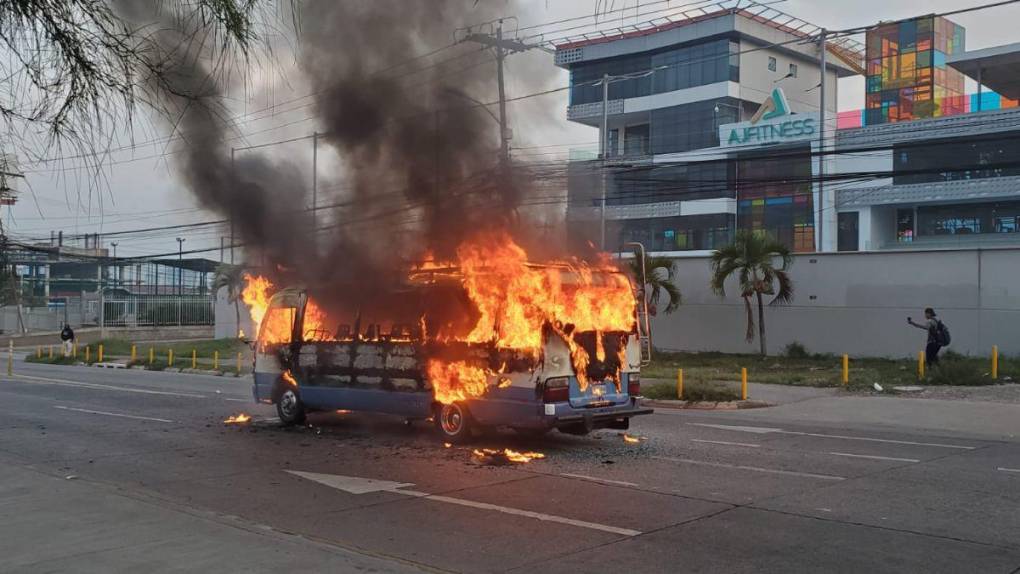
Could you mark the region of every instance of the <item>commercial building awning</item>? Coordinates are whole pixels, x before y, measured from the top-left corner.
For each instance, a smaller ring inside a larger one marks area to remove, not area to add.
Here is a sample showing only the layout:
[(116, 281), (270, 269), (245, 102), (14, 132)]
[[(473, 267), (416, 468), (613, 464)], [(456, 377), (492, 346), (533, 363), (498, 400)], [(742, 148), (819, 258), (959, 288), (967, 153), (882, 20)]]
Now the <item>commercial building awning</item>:
[(950, 66), (1004, 97), (1015, 100), (1020, 99), (1020, 43), (964, 52), (947, 57), (946, 63)]

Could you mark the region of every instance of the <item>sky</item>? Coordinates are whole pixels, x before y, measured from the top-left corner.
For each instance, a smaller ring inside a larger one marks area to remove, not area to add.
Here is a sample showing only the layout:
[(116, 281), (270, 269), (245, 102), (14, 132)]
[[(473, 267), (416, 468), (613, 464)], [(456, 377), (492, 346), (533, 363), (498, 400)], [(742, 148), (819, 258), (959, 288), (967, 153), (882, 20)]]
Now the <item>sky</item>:
[[(67, 234), (99, 233), (218, 220), (218, 216), (201, 209), (188, 190), (178, 182), (164, 142), (148, 143), (170, 133), (159, 121), (145, 119), (144, 113), (130, 135), (123, 134), (124, 149), (108, 155), (100, 175), (77, 168), (74, 161), (21, 166), (26, 180), (19, 185), (20, 201), (2, 213), (7, 232), (17, 240), (48, 240), (51, 231), (62, 230)], [(291, 101), (308, 93), (297, 74), (283, 58), (280, 69), (262, 70), (253, 83), (261, 88), (229, 93), (231, 110), (241, 118), (233, 147), (242, 148), (311, 135), (317, 127), (305, 100)], [(567, 93), (561, 92), (509, 103), (508, 109), (513, 135), (514, 157), (523, 160), (567, 159), (571, 148), (593, 149), (599, 137), (593, 129), (566, 122)], [(775, 3), (774, 7), (816, 25), (838, 30), (985, 4), (990, 0), (853, 0), (788, 0)], [(631, 14), (647, 12), (649, 0), (521, 0), (506, 3), (522, 28), (595, 13), (596, 5), (629, 11), (613, 15), (624, 20), (603, 24), (606, 28), (648, 20)], [(219, 245), (226, 230), (214, 226), (199, 232), (164, 231), (104, 239), (104, 247), (116, 240), (118, 257), (176, 253), (176, 237), (186, 237), (184, 249), (214, 249), (198, 255), (219, 260)], [(955, 16), (951, 19), (967, 28), (967, 49), (971, 50), (1020, 41), (1020, 4)], [(507, 59), (507, 89), (509, 99), (534, 91), (534, 82), (523, 82), (524, 74), (546, 73), (548, 89), (567, 85), (568, 74), (552, 65), (552, 54), (535, 50)], [(264, 148), (306, 164), (311, 187), (312, 140), (308, 139)], [(841, 110), (863, 108), (863, 78), (842, 79), (839, 89)], [(338, 159), (320, 148), (319, 182), (337, 181)], [(494, 94), (472, 94), (481, 101), (495, 101)], [(561, 24), (547, 29), (563, 29), (570, 24)], [(691, 0), (674, 0), (678, 6)], [(251, 153), (240, 148), (236, 153)]]

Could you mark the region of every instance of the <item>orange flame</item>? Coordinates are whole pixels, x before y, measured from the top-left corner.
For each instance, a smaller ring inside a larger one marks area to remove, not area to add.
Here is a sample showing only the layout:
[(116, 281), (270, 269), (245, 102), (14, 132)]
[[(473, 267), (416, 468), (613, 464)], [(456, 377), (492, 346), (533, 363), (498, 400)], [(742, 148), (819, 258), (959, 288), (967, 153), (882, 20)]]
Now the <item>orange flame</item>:
[(296, 388), (298, 385), (297, 381), (288, 369), (281, 374), (281, 378), (289, 385)]
[(251, 416), (244, 413), (239, 413), (239, 414), (231, 416), (223, 422), (226, 424), (242, 424), (247, 423), (251, 421)]
[(432, 359), (427, 362), (426, 374), (433, 388), (435, 400), (444, 404), (450, 404), (456, 401), (466, 400), (470, 397), (480, 397), (488, 390), (486, 369), (470, 365), (462, 361), (448, 362)]
[(508, 448), (502, 450), (482, 448), (484, 449), (473, 449), (473, 455), (478, 458), (483, 460), (504, 459), (509, 462), (526, 463), (536, 459), (544, 459), (546, 454), (535, 452), (520, 452), (512, 450)]
[[(465, 242), (457, 249), (455, 262), (436, 262), (430, 256), (410, 271), (411, 281), (431, 283), (441, 278), (459, 280), (479, 317), (470, 329), (451, 335), (440, 325), (436, 334), (428, 332), (425, 315), (420, 318), (421, 340), (453, 341), (488, 344), (538, 359), (542, 352), (544, 330), (547, 325), (568, 346), (572, 366), (583, 392), (589, 385), (587, 370), (593, 359), (604, 363), (608, 354), (605, 334), (609, 332), (633, 333), (635, 326), (636, 302), (629, 279), (615, 268), (607, 256), (594, 264), (571, 260), (538, 265), (529, 264), (527, 254), (506, 232), (490, 232)], [(438, 402), (449, 403), (482, 396), (492, 388), (506, 388), (511, 382), (504, 376), (505, 366), (495, 373), (486, 365), (427, 357), (424, 370)], [(259, 341), (265, 343), (282, 343), (291, 341), (295, 311), (284, 307), (267, 312), (274, 285), (264, 277), (247, 275), (242, 299), (249, 308)], [(309, 299), (304, 312), (303, 336), (305, 340), (335, 341), (330, 316), (314, 301)], [(596, 346), (590, 352), (575, 340), (576, 334), (593, 332)], [(625, 351), (620, 347), (615, 355), (621, 366), (625, 363)], [(620, 379), (618, 370), (614, 378), (619, 389)]]

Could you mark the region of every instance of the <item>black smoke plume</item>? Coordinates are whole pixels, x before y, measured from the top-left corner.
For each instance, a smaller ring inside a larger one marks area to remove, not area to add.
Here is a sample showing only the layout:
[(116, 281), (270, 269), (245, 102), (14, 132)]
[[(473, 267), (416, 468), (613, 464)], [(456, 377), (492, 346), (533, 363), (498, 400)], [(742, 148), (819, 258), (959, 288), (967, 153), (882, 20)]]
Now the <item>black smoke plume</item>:
[(409, 262), (427, 253), (446, 258), (470, 234), (493, 228), (513, 229), (526, 179), (500, 162), (498, 124), (470, 98), (491, 101), (497, 96), (495, 63), (479, 45), (461, 46), (424, 59), (415, 56), (455, 42), (455, 30), (481, 22), (491, 22), (515, 6), (505, 0), (311, 0), (298, 3), (298, 65), (313, 94), (323, 142), (334, 148), (343, 163), (343, 171), (329, 178), (343, 183), (344, 192), (320, 198), (320, 204), (331, 205), (313, 217), (305, 208), (310, 202), (305, 169), (268, 151), (231, 155), (227, 141), (233, 134), (220, 103), (226, 87), (215, 63), (204, 58), (193, 31), (168, 28), (160, 32), (177, 94), (166, 107), (187, 143), (175, 157), (177, 172), (205, 207), (230, 219), (250, 261), (282, 283), (304, 283), (328, 306), (358, 306), (397, 281)]

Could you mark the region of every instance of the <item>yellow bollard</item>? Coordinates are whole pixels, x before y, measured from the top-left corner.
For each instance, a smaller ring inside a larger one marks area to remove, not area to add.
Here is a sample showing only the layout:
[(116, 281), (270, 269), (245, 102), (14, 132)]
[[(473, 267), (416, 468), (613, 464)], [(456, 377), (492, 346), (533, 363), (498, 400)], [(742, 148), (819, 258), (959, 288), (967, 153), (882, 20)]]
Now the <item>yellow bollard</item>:
[(747, 368), (742, 368), (741, 377), (742, 381), (741, 394), (742, 400), (748, 400), (748, 383)]
[(97, 362), (101, 363), (103, 362), (104, 348), (103, 344), (98, 344)]
[(242, 353), (238, 351), (237, 356), (237, 373), (239, 377), (241, 373), (242, 356)]
[(155, 360), (154, 352), (154, 348), (150, 346), (149, 351), (149, 363), (150, 365), (154, 364), (154, 358)]
[(214, 351), (214, 366), (213, 364), (214, 369), (212, 370), (218, 371), (219, 369), (219, 353), (218, 351)]
[(842, 359), (842, 385), (848, 385), (849, 381), (849, 359), (847, 354), (843, 354)]
[(992, 350), (991, 376), (993, 380), (998, 380), (998, 371), (999, 353), (997, 345), (993, 345)]
[(197, 354), (195, 349), (193, 348), (192, 355), (192, 359), (191, 368), (196, 370), (197, 366)]
[(918, 353), (918, 380), (923, 379), (925, 375), (925, 353), (926, 352), (922, 351)]
[(48, 348), (48, 358), (52, 360), (53, 358), (53, 348), (51, 344)]
[(41, 359), (42, 355), (42, 353), (41, 346), (37, 346), (37, 353), (36, 355), (37, 359)]
[(85, 349), (85, 363), (88, 364), (90, 360), (90, 346), (87, 345)]
[(174, 363), (173, 351), (172, 347), (171, 349), (168, 349), (168, 367), (172, 367)]
[(683, 369), (677, 369), (677, 396), (678, 400), (683, 400), (683, 392), (684, 380)]
[(13, 376), (13, 340), (9, 340), (9, 347), (7, 367), (7, 376)]
[(72, 345), (72, 357), (73, 359), (77, 359), (77, 355), (78, 347), (77, 341), (74, 341)]
[(133, 344), (131, 347), (131, 363), (135, 362), (137, 358), (136, 345)]

